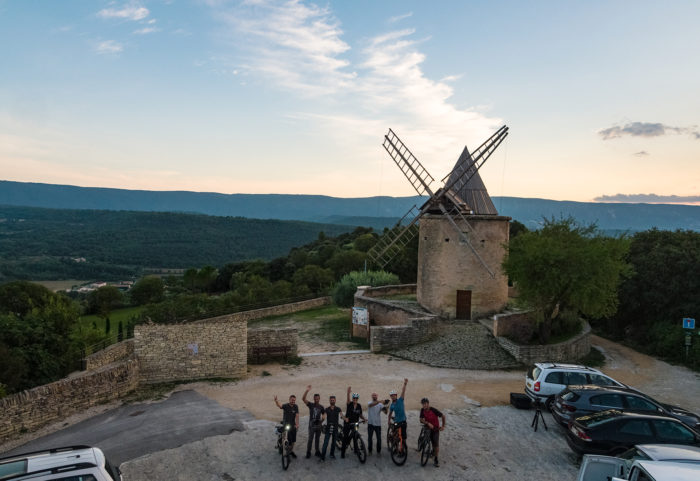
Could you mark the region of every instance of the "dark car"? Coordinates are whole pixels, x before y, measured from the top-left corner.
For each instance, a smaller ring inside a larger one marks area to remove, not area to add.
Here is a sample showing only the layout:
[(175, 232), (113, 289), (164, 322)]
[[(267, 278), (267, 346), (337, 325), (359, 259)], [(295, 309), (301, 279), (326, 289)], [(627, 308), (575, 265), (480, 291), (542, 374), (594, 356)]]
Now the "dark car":
[(662, 403), (632, 388), (609, 386), (589, 386), (571, 386), (564, 390), (556, 396), (551, 408), (552, 415), (559, 423), (566, 426), (573, 419), (583, 415), (610, 409), (664, 415), (678, 419), (700, 433), (700, 417), (693, 413), (680, 407)]
[(668, 416), (624, 412), (617, 410), (608, 410), (580, 417), (569, 423), (566, 440), (570, 448), (577, 454), (602, 454), (617, 455), (637, 444), (678, 444), (696, 446), (700, 446), (700, 434), (676, 419)]

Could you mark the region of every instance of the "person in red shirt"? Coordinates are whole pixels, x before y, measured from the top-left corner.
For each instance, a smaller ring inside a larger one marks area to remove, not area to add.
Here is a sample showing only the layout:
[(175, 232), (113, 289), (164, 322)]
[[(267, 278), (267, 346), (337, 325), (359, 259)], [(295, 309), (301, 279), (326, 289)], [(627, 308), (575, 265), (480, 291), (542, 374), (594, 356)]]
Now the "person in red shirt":
[[(445, 415), (435, 408), (430, 406), (428, 398), (424, 398), (421, 400), (422, 408), (420, 414), (420, 423), (428, 427), (431, 431), (431, 439), (435, 454), (434, 461), (434, 466), (439, 467), (438, 455), (439, 453), (439, 434), (445, 427), (446, 418)], [(442, 426), (440, 426), (440, 416), (442, 419)]]

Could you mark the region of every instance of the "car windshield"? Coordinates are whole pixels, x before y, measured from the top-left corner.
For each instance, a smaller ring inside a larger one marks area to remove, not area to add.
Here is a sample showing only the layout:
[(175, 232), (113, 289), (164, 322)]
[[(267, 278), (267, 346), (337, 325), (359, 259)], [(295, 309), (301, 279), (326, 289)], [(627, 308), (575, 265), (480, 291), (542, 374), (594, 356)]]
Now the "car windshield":
[(634, 447), (619, 455), (620, 459), (630, 460), (634, 460), (638, 459), (647, 460), (652, 459), (642, 451), (635, 447)]
[(7, 462), (0, 465), (0, 479), (4, 479), (4, 478), (19, 474), (26, 473), (27, 462), (26, 458), (21, 460)]
[(566, 390), (560, 395), (562, 400), (566, 401), (575, 402), (580, 396), (572, 391)]

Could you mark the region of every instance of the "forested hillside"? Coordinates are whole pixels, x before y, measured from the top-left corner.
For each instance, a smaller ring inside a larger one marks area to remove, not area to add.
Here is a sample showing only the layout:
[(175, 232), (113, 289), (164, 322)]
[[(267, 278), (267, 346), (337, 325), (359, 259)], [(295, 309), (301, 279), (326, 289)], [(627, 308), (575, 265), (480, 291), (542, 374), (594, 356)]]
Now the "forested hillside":
[(266, 220), (159, 212), (65, 210), (7, 206), (0, 206), (0, 281), (15, 279), (99, 278), (110, 279), (137, 275), (143, 267), (184, 269), (195, 266), (218, 265), (252, 259), (271, 259), (288, 253), (291, 248), (315, 240), (321, 232), (333, 236), (352, 230), (349, 226), (293, 221)]

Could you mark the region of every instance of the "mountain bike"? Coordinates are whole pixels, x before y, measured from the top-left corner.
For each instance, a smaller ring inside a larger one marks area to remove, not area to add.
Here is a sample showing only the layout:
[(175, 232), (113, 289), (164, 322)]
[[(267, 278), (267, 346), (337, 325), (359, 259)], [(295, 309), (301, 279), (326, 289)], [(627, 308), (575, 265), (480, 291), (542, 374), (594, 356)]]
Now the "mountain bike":
[(421, 465), (424, 466), (426, 465), (430, 457), (434, 455), (433, 451), (431, 431), (427, 426), (423, 425), (421, 432), (418, 439), (418, 449), (421, 453)]
[(361, 463), (365, 463), (367, 456), (367, 452), (365, 444), (360, 433), (359, 426), (361, 422), (351, 423), (351, 431), (349, 435), (352, 442), (352, 448)]
[(275, 427), (275, 431), (278, 436), (276, 448), (281, 456), (282, 464), (283, 469), (285, 470), (289, 467), (290, 461), (290, 454), (291, 450), (290, 445), (287, 439), (288, 432), (291, 428), (291, 425), (279, 425)]
[(407, 457), (407, 449), (406, 442), (402, 435), (402, 431), (399, 426), (399, 423), (392, 423), (389, 428), (387, 435), (388, 448), (393, 462), (399, 466), (403, 465), (406, 461)]

